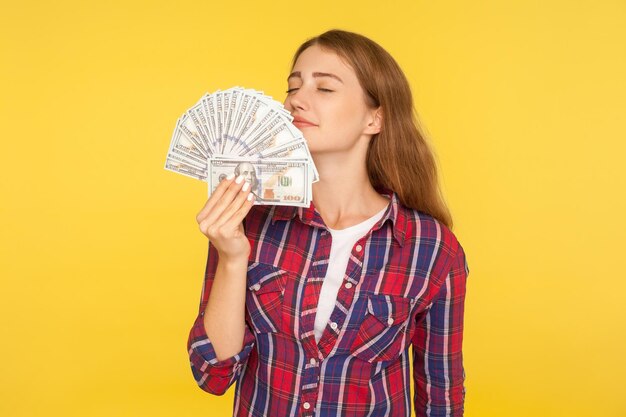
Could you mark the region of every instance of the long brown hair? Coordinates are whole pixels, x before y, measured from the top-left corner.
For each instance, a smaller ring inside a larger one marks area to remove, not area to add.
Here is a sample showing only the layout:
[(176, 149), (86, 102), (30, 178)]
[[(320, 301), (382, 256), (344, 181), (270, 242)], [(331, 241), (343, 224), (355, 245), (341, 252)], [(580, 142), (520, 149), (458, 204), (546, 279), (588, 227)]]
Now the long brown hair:
[(412, 95), (407, 78), (393, 57), (377, 43), (362, 35), (340, 30), (330, 30), (320, 35), (309, 39), (300, 46), (293, 57), (292, 70), (301, 53), (310, 46), (315, 45), (334, 52), (353, 68), (362, 87), (366, 94), (368, 107), (374, 108), (381, 106), (383, 115), (381, 132), (372, 137), (367, 154), (367, 170), (370, 182), (376, 189), (389, 189), (395, 192), (403, 205), (427, 213), (452, 230), (452, 218), (439, 187), (436, 162), (432, 151), (419, 127), (417, 115), (414, 108)]

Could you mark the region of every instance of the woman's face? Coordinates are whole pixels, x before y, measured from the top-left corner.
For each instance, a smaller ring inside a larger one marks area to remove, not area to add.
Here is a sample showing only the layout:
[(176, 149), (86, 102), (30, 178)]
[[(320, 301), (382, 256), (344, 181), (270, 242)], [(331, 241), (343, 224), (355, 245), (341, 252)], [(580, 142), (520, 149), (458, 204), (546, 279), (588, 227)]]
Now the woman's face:
[(365, 101), (365, 93), (360, 85), (353, 69), (341, 60), (337, 54), (331, 51), (324, 50), (316, 44), (304, 50), (298, 58), (288, 79), (288, 91), (284, 103), (285, 108), (294, 116), (293, 124), (303, 132), (311, 153), (315, 154), (350, 151), (360, 140), (368, 141), (372, 134), (378, 133), (379, 129), (370, 125), (374, 119), (375, 109), (368, 108)]

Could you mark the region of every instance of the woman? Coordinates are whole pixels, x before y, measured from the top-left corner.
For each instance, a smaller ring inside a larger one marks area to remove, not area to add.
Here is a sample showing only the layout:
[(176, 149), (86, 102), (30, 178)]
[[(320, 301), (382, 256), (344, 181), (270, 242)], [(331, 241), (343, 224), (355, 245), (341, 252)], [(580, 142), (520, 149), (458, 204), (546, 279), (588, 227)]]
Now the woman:
[(191, 330), (188, 346), (193, 374), (201, 389), (220, 396), (237, 380), (234, 408), (235, 416), (411, 416), (409, 359), (413, 359), (415, 391), (413, 402), (417, 416), (459, 416), (463, 414), (464, 376), (461, 351), (466, 277), (469, 271), (463, 250), (451, 230), (451, 218), (438, 190), (435, 161), (414, 120), (411, 92), (405, 76), (391, 56), (373, 41), (355, 33), (333, 30), (305, 42), (295, 54), (284, 104), (305, 136), (321, 179), (313, 185), (313, 203), (306, 209), (282, 206), (253, 206), (254, 198), (242, 176), (223, 180), (197, 216), (200, 229), (210, 240), (206, 273), (198, 317)]

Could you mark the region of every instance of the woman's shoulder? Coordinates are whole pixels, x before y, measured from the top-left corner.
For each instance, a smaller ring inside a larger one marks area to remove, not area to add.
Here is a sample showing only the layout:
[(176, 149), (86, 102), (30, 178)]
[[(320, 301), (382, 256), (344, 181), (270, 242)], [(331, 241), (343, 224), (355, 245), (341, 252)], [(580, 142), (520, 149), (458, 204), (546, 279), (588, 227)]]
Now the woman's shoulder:
[(405, 232), (405, 240), (416, 245), (434, 245), (440, 247), (451, 255), (455, 255), (461, 246), (459, 240), (453, 231), (442, 222), (430, 214), (420, 210), (406, 207), (401, 205), (399, 216), (404, 216)]

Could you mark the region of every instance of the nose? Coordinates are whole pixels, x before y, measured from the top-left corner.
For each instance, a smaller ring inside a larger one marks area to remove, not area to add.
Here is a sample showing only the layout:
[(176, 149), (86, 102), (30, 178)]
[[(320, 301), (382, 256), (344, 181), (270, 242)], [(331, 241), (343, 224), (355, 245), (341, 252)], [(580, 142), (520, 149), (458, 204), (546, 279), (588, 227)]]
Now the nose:
[(306, 87), (303, 85), (296, 90), (287, 95), (284, 105), (288, 110), (292, 111), (296, 109), (301, 110), (307, 110), (309, 106), (309, 99), (308, 94), (306, 91)]

